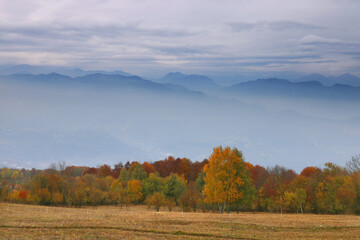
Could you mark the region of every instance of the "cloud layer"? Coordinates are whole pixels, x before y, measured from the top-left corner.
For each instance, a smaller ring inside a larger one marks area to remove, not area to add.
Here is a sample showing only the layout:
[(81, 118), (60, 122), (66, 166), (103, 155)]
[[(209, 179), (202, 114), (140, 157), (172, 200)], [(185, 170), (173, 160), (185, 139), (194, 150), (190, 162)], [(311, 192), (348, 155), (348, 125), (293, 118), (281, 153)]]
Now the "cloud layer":
[(88, 69), (104, 69), (111, 70), (120, 69), (137, 74), (159, 76), (168, 71), (178, 70), (195, 73), (205, 73), (216, 75), (239, 75), (255, 72), (289, 72), (337, 74), (350, 71), (360, 76), (360, 62), (359, 58), (360, 32), (356, 23), (360, 21), (360, 1), (321, 0), (317, 1), (273, 0), (242, 1), (232, 0), (166, 1), (158, 0), (80, 1), (10, 1), (0, 0), (0, 64), (27, 64), (76, 66)]

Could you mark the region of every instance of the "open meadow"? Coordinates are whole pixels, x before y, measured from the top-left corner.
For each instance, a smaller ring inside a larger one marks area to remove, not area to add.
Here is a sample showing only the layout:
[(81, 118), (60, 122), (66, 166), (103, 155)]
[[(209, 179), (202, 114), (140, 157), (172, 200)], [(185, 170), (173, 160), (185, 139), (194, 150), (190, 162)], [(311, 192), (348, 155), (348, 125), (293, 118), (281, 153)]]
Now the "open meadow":
[(111, 206), (77, 208), (53, 207), (0, 203), (0, 239), (360, 239), (360, 216), (346, 215), (281, 214), (263, 213), (233, 213), (229, 214), (209, 213), (185, 213), (178, 211), (169, 212), (164, 209), (157, 212), (144, 206), (132, 206), (128, 208)]

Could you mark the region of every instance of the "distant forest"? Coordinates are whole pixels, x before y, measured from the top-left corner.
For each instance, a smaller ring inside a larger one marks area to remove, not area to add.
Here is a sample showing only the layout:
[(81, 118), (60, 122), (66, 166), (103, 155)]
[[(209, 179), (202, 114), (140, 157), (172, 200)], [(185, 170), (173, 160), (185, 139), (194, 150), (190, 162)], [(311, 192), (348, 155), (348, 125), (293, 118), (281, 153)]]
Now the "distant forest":
[(67, 166), (65, 162), (54, 163), (46, 170), (30, 169), (14, 169), (4, 168), (0, 169), (0, 201), (16, 203), (79, 207), (83, 206), (116, 205), (120, 207), (127, 207), (131, 204), (145, 204), (158, 211), (162, 208), (171, 211), (176, 205), (184, 211), (217, 211), (222, 212), (229, 211), (257, 211), (303, 213), (350, 214), (360, 214), (360, 155), (354, 156), (344, 167), (331, 163), (326, 163), (322, 169), (317, 167), (305, 167), (299, 175), (294, 171), (278, 165), (266, 168), (245, 161), (242, 152), (235, 148), (225, 147), (216, 147), (210, 157), (200, 162), (193, 162), (186, 158), (175, 158), (171, 156), (163, 160), (143, 163), (136, 162), (118, 163), (112, 167), (105, 164), (96, 168), (81, 166)]

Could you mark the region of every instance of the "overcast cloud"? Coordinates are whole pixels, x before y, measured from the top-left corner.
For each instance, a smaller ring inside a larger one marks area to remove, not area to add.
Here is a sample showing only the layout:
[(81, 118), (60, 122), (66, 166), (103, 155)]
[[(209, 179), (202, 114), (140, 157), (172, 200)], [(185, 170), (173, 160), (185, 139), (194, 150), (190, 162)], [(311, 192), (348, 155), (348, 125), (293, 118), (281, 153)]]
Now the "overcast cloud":
[(286, 72), (336, 74), (347, 72), (360, 76), (360, 31), (358, 25), (360, 21), (360, 2), (356, 0), (256, 0), (252, 1), (228, 0), (167, 1), (161, 0), (92, 0), (64, 1), (16, 0), (12, 1), (0, 0), (0, 64), (58, 65), (80, 67), (87, 69), (122, 70), (136, 74), (157, 77), (169, 71), (178, 71), (217, 75), (240, 75), (253, 72), (274, 73)]

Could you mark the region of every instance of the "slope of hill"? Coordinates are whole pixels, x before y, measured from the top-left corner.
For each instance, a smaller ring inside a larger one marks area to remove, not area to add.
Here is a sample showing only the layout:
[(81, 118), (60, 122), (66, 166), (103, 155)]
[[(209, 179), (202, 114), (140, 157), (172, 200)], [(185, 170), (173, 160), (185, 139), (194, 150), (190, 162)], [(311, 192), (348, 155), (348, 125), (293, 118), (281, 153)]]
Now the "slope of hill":
[(187, 89), (187, 88), (171, 84), (166, 84), (158, 83), (135, 76), (126, 76), (115, 74), (108, 74), (96, 73), (74, 78), (56, 73), (52, 73), (50, 74), (41, 74), (37, 75), (29, 74), (19, 74), (0, 76), (0, 81), (4, 82), (24, 84), (30, 85), (39, 84), (43, 86), (47, 86), (67, 88), (71, 87), (100, 89), (121, 90), (139, 89), (149, 92), (154, 92), (188, 96), (189, 97), (194, 97), (205, 96), (204, 94), (198, 91), (192, 91)]
[(327, 87), (316, 81), (300, 82), (295, 83), (282, 79), (272, 78), (270, 79), (259, 79), (254, 81), (250, 81), (236, 84), (230, 87), (224, 88), (225, 93), (238, 94), (252, 95), (267, 96), (286, 97), (297, 98), (338, 99), (345, 100), (360, 100), (360, 88), (341, 84), (337, 84), (330, 87)]
[(348, 73), (346, 73), (335, 77), (331, 76), (330, 77), (326, 77), (320, 74), (312, 74), (299, 78), (296, 82), (312, 81), (316, 81), (321, 83), (325, 86), (332, 86), (336, 84), (342, 84), (351, 86), (356, 87), (360, 87), (360, 78), (357, 77)]
[(189, 75), (187, 74), (183, 74), (179, 72), (171, 72), (164, 76), (160, 81), (165, 83), (169, 83), (179, 85), (187, 88), (191, 90), (201, 91), (205, 92), (218, 90), (219, 86), (214, 82), (214, 80), (206, 76), (193, 74)]
[(26, 64), (22, 64), (20, 65), (0, 65), (0, 75), (28, 74), (36, 75), (43, 74), (49, 74), (54, 72), (72, 77), (76, 77), (83, 76), (90, 74), (98, 73), (107, 74), (113, 74), (127, 76), (131, 76), (133, 75), (120, 70), (112, 71), (104, 71), (100, 70), (90, 71), (85, 71), (79, 68), (73, 68), (57, 66), (35, 66)]
[(335, 82), (339, 84), (343, 84), (353, 86), (360, 87), (360, 78), (357, 77), (348, 73), (344, 73), (346, 74), (343, 74), (334, 78), (333, 77), (334, 81)]

